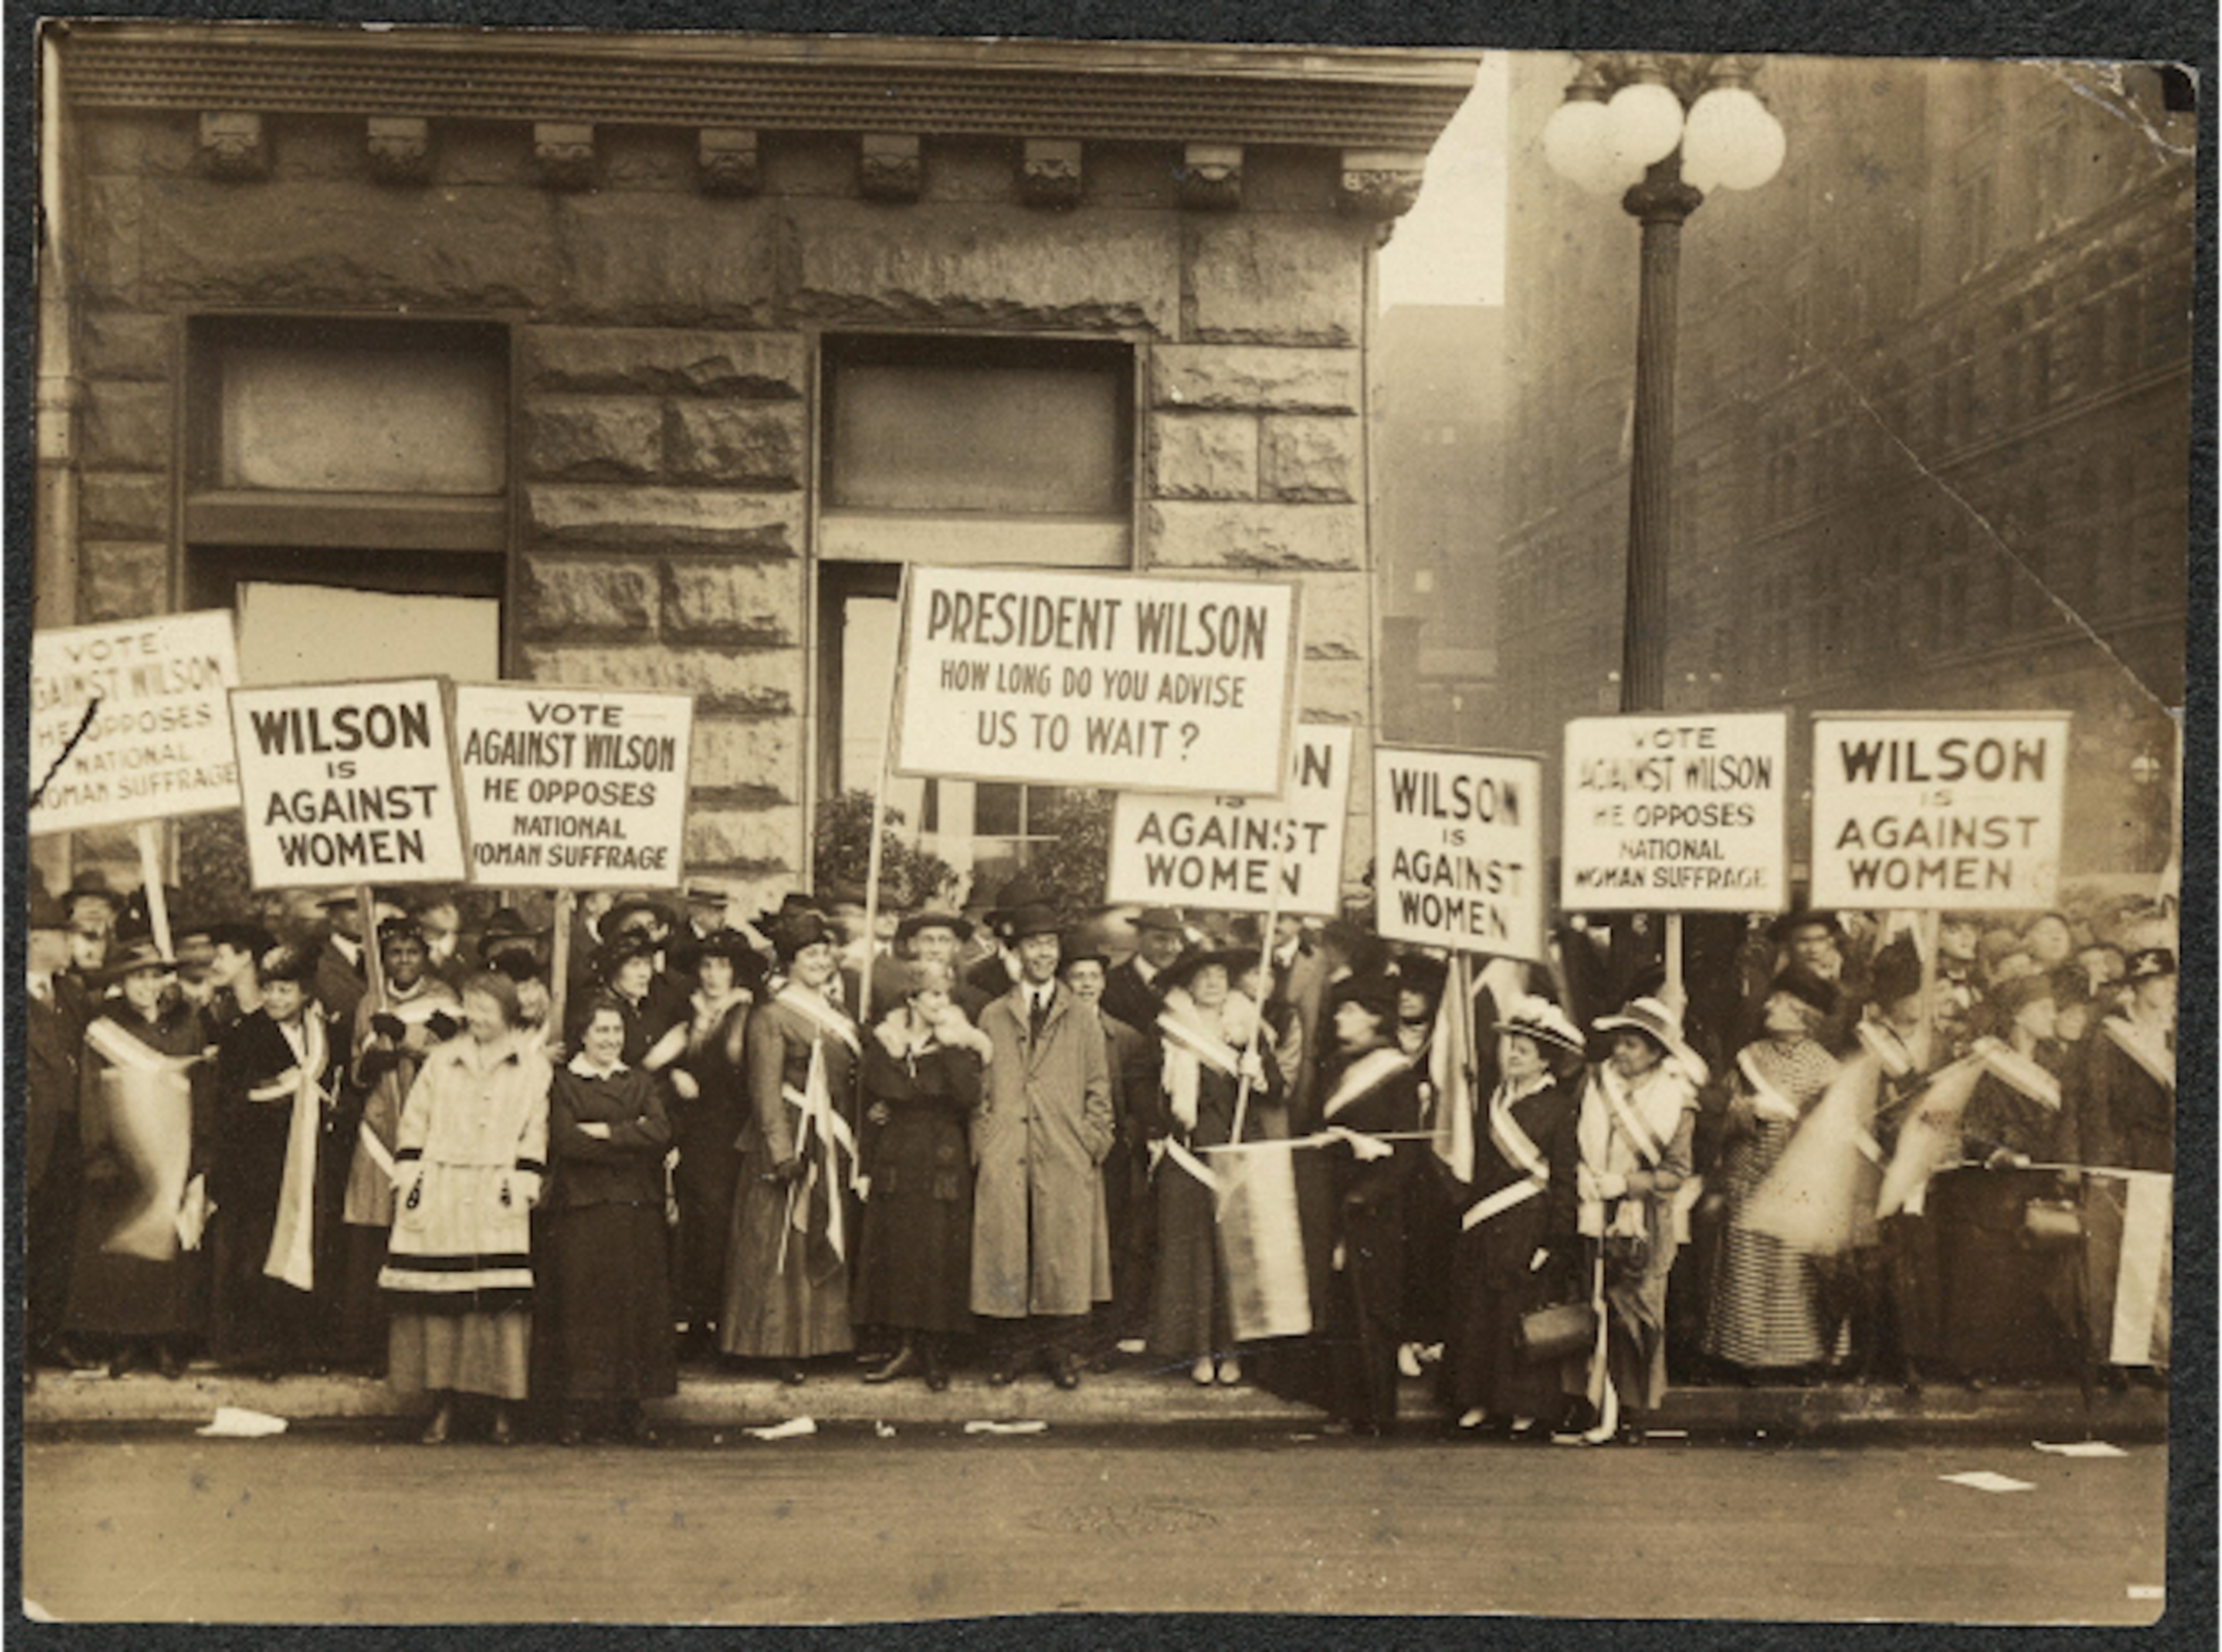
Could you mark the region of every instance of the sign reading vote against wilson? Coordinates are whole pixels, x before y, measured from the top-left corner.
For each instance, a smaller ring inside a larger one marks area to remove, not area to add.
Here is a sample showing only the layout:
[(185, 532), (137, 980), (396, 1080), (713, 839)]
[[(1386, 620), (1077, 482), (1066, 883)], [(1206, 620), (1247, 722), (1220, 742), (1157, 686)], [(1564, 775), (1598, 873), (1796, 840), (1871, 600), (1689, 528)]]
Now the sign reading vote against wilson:
[(1546, 958), (1541, 863), (1541, 762), (1536, 757), (1501, 754), (1428, 751), (1377, 747), (1375, 756), (1375, 847), (1378, 932), (1384, 938), (1538, 961)]
[(442, 679), (427, 678), (235, 690), (231, 697), (250, 870), (257, 888), (334, 886), (361, 882), (461, 882), (467, 870)]
[(35, 631), (32, 637), (30, 736), (27, 770), (32, 788), (46, 783), (27, 825), (34, 834), (116, 825), (234, 807), (241, 797), (226, 697), (239, 679), (231, 616), (227, 611), (205, 611), (123, 623)]
[(1761, 911), (1782, 909), (1787, 900), (1786, 817), (1788, 720), (1786, 713), (1729, 715), (1644, 714), (1572, 719), (1566, 725), (1563, 782), (1560, 904), (1566, 911)]
[(2058, 872), (2070, 723), (2068, 713), (1901, 716), (1823, 713), (1814, 716), (1812, 901), (1818, 907), (2003, 909), (2041, 908), (2053, 904)]
[(458, 685), (455, 690), (455, 732), (475, 883), (507, 887), (598, 888), (614, 883), (675, 884), (681, 869), (694, 703), (691, 696), (524, 685)]
[[(1287, 789), (1282, 799), (1121, 792), (1115, 798), (1111, 826), (1107, 900), (1112, 902), (1196, 904), (1227, 910), (1332, 916), (1339, 911), (1341, 864), (1348, 801), (1352, 734), (1347, 726), (1300, 726)], [(1272, 897), (1276, 859), (1282, 871), (1279, 899)]]
[(920, 567), (912, 569), (904, 630), (905, 671), (899, 728), (900, 770), (911, 774), (1144, 790), (1264, 795), (1277, 794), (1284, 781), (1285, 713), (1295, 663), (1296, 594), (1294, 586), (1262, 581), (1221, 581), (1012, 569)]

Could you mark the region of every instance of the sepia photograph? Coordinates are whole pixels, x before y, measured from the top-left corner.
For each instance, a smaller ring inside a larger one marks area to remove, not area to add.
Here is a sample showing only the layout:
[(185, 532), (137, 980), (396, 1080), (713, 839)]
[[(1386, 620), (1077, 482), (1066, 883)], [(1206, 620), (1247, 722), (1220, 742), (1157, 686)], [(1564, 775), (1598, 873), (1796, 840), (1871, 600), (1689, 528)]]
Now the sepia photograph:
[[(1371, 1617), (1985, 1625), (2211, 1626), (2213, 1555), (2170, 1552), (2172, 1251), (2211, 1241), (2212, 1165), (2175, 1200), (2179, 969), (2192, 974), (2190, 1154), (2213, 1156), (2212, 840), (2185, 833), (2212, 704), (2213, 329), (2200, 301), (2202, 24), (2176, 61), (972, 35), (902, 34), (16, 16), (9, 46), (36, 60), (13, 334), (22, 353), (9, 744), (25, 808), (11, 845), (10, 1168), (17, 1580), (9, 1625), (934, 1624), (1039, 1614), (1298, 1614), (1332, 1636)], [(2211, 1300), (2186, 1310), (2187, 1368), (2212, 1383)]]

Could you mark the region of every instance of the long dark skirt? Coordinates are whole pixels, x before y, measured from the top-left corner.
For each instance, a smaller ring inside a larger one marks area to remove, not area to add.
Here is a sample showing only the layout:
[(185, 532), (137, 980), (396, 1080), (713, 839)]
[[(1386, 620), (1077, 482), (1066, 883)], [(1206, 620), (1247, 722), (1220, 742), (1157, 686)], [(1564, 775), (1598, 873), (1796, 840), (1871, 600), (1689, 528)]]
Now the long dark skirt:
[(91, 1181), (83, 1185), (66, 1319), (69, 1331), (128, 1338), (182, 1337), (197, 1335), (204, 1328), (210, 1236), (204, 1233), (200, 1251), (178, 1251), (170, 1260), (156, 1262), (100, 1248), (138, 1202), (135, 1187), (127, 1180)]
[(553, 1315), (562, 1395), (568, 1400), (637, 1400), (669, 1396), (676, 1391), (676, 1354), (668, 1280), (667, 1227), (661, 1206), (599, 1203), (557, 1212), (549, 1222), (549, 1277), (542, 1283), (543, 1312)]
[(1508, 1285), (1504, 1270), (1486, 1266), (1484, 1238), (1478, 1230), (1460, 1233), (1453, 1250), (1450, 1292), (1453, 1313), (1447, 1341), (1445, 1361), (1447, 1398), (1461, 1411), (1478, 1407), (1493, 1417), (1553, 1420), (1559, 1415), (1566, 1391), (1565, 1362), (1529, 1362), (1518, 1346), (1517, 1334), (1522, 1316), (1567, 1297), (1553, 1266), (1527, 1273)]
[(1225, 1265), (1218, 1246), (1213, 1192), (1169, 1158), (1160, 1163), (1156, 1189), (1158, 1250), (1154, 1303), (1148, 1341), (1152, 1354), (1185, 1363), (1211, 1354), (1234, 1352)]
[(676, 1314), (698, 1331), (717, 1319), (721, 1310), (741, 1157), (733, 1145), (740, 1129), (737, 1109), (709, 1109), (700, 1100), (674, 1107), (675, 1142), (681, 1156), (672, 1180), (679, 1218), (673, 1249), (674, 1305)]
[[(790, 1228), (788, 1184), (765, 1178), (769, 1159), (744, 1154), (718, 1332), (721, 1352), (742, 1358), (797, 1360), (851, 1351), (856, 1342), (849, 1316), (847, 1269), (825, 1253), (825, 1241)], [(852, 1246), (860, 1214), (852, 1198), (844, 1209)]]
[(871, 1197), (863, 1204), (861, 1250), (851, 1293), (851, 1319), (857, 1325), (960, 1335), (972, 1330), (970, 1296), (973, 1222), (972, 1181), (962, 1121), (955, 1121), (936, 1137), (945, 1137), (951, 1163), (937, 1164), (930, 1148), (921, 1162), (884, 1165), (874, 1172)]
[(296, 1363), (317, 1354), (317, 1303), (314, 1297), (264, 1272), (275, 1215), (268, 1210), (219, 1206), (209, 1230), (213, 1273), (209, 1326), (209, 1353), (221, 1364)]

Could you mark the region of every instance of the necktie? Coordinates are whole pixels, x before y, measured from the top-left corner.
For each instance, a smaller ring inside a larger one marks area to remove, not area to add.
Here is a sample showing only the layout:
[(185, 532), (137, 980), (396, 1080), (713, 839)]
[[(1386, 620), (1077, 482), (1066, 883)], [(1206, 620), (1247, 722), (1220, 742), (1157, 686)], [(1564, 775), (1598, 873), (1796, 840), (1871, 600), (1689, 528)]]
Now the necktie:
[(1045, 990), (1030, 994), (1030, 1036), (1039, 1040), (1043, 1029), (1047, 1017), (1049, 994)]

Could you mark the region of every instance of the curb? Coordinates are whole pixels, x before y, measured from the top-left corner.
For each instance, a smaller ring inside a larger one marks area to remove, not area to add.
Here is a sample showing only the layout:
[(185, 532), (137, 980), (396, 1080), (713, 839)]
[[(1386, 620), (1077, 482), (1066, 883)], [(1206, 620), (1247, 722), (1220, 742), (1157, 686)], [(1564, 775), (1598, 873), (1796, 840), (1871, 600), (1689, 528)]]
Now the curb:
[[(1088, 1376), (1076, 1391), (1060, 1391), (1039, 1376), (997, 1390), (976, 1377), (958, 1377), (943, 1394), (911, 1381), (867, 1386), (857, 1374), (814, 1374), (804, 1387), (788, 1388), (769, 1376), (689, 1370), (677, 1395), (650, 1408), (661, 1425), (686, 1429), (748, 1427), (806, 1415), (819, 1422), (960, 1425), (971, 1421), (1038, 1421), (1066, 1428), (1264, 1427), (1311, 1429), (1322, 1421), (1317, 1410), (1249, 1385), (1204, 1391), (1180, 1377), (1131, 1370)], [(1914, 1397), (1891, 1387), (1685, 1388), (1670, 1391), (1651, 1427), (1693, 1437), (1770, 1441), (1817, 1437), (1903, 1438), (1930, 1435), (2023, 1434), (2032, 1439), (2165, 1439), (2168, 1428), (2168, 1394), (2146, 1389), (2093, 1395), (2088, 1417), (2073, 1385), (1998, 1388), (1978, 1393), (1941, 1383)], [(147, 1372), (111, 1379), (104, 1374), (41, 1373), (37, 1388), (22, 1394), (22, 1424), (26, 1429), (207, 1423), (219, 1405), (241, 1407), (303, 1423), (373, 1422), (415, 1414), (420, 1404), (399, 1398), (385, 1383), (355, 1376), (291, 1377), (272, 1383), (200, 1368), (173, 1382)], [(1402, 1413), (1415, 1438), (1445, 1420), (1424, 1380), (1405, 1384)]]

